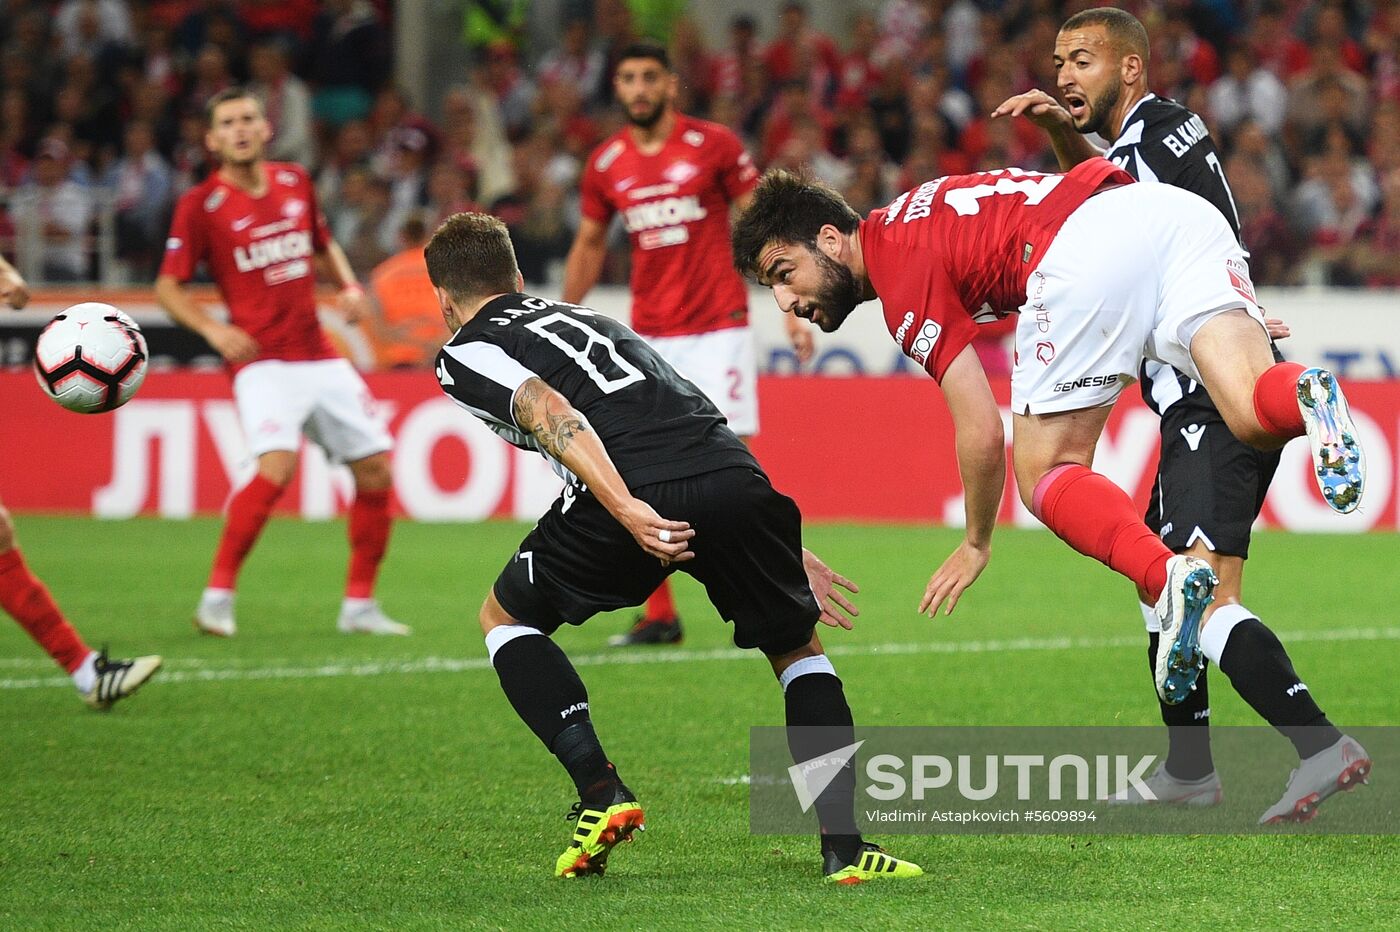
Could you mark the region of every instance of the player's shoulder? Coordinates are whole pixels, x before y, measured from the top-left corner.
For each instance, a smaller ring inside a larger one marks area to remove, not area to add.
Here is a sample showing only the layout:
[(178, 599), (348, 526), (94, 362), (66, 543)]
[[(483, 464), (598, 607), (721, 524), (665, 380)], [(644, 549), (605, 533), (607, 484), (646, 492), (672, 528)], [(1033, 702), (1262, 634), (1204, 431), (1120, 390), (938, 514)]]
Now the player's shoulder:
[(208, 176), (185, 191), (178, 199), (178, 204), (188, 210), (192, 209), (200, 213), (213, 213), (225, 202), (229, 191), (217, 172), (211, 172)]
[(626, 127), (623, 127), (597, 145), (588, 158), (586, 168), (588, 172), (606, 173), (629, 148), (629, 144)]
[(682, 144), (693, 148), (700, 149), (724, 143), (742, 144), (736, 134), (728, 127), (722, 124), (686, 115), (678, 115), (679, 140)]
[(1124, 128), (1125, 138), (1131, 131), (1140, 141), (1147, 142), (1161, 139), (1187, 124), (1203, 124), (1200, 117), (1184, 105), (1172, 99), (1155, 96), (1144, 101), (1133, 114), (1132, 118)]
[(306, 168), (297, 163), (289, 162), (270, 162), (266, 163), (267, 177), (274, 186), (286, 188), (294, 188), (310, 183), (310, 176)]

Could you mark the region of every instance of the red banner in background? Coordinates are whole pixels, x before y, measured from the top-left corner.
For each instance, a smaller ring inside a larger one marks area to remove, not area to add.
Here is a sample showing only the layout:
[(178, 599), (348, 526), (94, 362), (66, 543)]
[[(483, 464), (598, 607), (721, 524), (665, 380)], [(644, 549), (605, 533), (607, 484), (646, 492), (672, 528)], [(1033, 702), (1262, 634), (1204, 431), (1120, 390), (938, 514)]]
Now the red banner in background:
[[(28, 371), (0, 373), (0, 500), (13, 510), (79, 512), (114, 518), (145, 514), (179, 517), (219, 512), (231, 488), (246, 480), (254, 467), (244, 446), (227, 379), (221, 372), (151, 372), (137, 399), (112, 414), (84, 416), (61, 410), (41, 393)], [(935, 383), (918, 377), (858, 378), (770, 377), (760, 380), (761, 430), (753, 449), (779, 488), (794, 497), (808, 520), (847, 519), (961, 524), (961, 495), (950, 418)], [(559, 482), (541, 456), (513, 449), (444, 397), (429, 374), (390, 373), (367, 376), (395, 436), (395, 492), (403, 512), (417, 520), (465, 521), (496, 517), (536, 518), (558, 494)], [(1396, 466), (1400, 461), (1400, 382), (1350, 383), (1347, 390), (1368, 454), (1368, 487), (1362, 512), (1336, 517), (1318, 497), (1305, 444), (1290, 443), (1262, 515), (1263, 524), (1299, 531), (1353, 532), (1397, 528)], [(1145, 503), (1157, 463), (1158, 421), (1130, 388), (1115, 408), (1094, 466)], [(337, 515), (352, 494), (348, 472), (330, 467), (315, 448), (307, 447), (297, 482), (280, 507), (312, 519)], [(1025, 527), (1038, 524), (1022, 507), (1009, 478), (1002, 519)], [(1003, 379), (993, 386), (1004, 405), (1010, 388)]]

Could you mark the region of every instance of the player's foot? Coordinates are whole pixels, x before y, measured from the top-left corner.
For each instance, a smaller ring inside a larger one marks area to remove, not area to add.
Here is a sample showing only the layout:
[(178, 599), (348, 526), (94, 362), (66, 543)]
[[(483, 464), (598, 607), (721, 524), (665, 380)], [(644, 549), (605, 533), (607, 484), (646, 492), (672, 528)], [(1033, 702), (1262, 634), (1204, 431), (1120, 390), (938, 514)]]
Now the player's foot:
[(837, 853), (829, 851), (825, 856), (824, 873), (826, 882), (844, 885), (853, 885), (877, 879), (902, 879), (920, 876), (924, 873), (922, 868), (912, 862), (899, 859), (887, 853), (880, 847), (871, 843), (862, 843), (856, 862), (844, 865)]
[(384, 614), (375, 600), (348, 600), (342, 606), (337, 623), (337, 629), (342, 633), (364, 633), (376, 635), (407, 636), (412, 634), (411, 627), (392, 620)]
[(1347, 791), (1367, 782), (1373, 764), (1363, 747), (1349, 736), (1343, 735), (1336, 743), (1301, 762), (1291, 773), (1287, 787), (1281, 799), (1261, 816), (1259, 824), (1290, 822), (1304, 823), (1311, 820), (1322, 802), (1339, 791)]
[(623, 784), (617, 783), (610, 799), (586, 804), (582, 801), (574, 804), (567, 817), (576, 823), (570, 846), (557, 858), (555, 876), (565, 878), (604, 874), (611, 849), (621, 842), (630, 841), (635, 831), (644, 830), (644, 812), (633, 795)]
[(666, 619), (650, 620), (644, 617), (639, 617), (630, 630), (624, 634), (610, 637), (608, 641), (609, 646), (618, 647), (640, 645), (676, 645), (682, 643), (683, 633), (680, 620), (677, 616)]
[(1171, 775), (1162, 764), (1151, 775), (1142, 781), (1154, 797), (1150, 798), (1130, 786), (1121, 793), (1107, 797), (1104, 801), (1111, 805), (1171, 804), (1198, 807), (1207, 807), (1219, 804), (1223, 798), (1223, 790), (1218, 774), (1214, 772), (1196, 780), (1181, 780)]
[(1164, 703), (1171, 705), (1179, 704), (1195, 689), (1198, 676), (1205, 663), (1204, 653), (1198, 648), (1202, 616), (1206, 608), (1213, 600), (1213, 591), (1219, 580), (1206, 561), (1178, 554), (1167, 562), (1168, 581), (1155, 607), (1161, 630), (1155, 666), (1155, 681), (1158, 694)]
[(226, 638), (235, 636), (237, 630), (234, 613), (234, 595), (228, 592), (214, 593), (206, 591), (201, 598), (194, 617), (194, 625), (200, 631), (206, 634)]
[(127, 660), (109, 660), (105, 647), (95, 660), (96, 681), (91, 689), (81, 695), (83, 699), (91, 708), (105, 711), (118, 701), (133, 694), (157, 672), (163, 663), (162, 658), (157, 655), (142, 656)]
[(1304, 370), (1297, 383), (1297, 396), (1313, 457), (1318, 486), (1326, 502), (1338, 513), (1346, 514), (1357, 509), (1363, 493), (1365, 480), (1365, 457), (1341, 387), (1330, 371), (1315, 367)]

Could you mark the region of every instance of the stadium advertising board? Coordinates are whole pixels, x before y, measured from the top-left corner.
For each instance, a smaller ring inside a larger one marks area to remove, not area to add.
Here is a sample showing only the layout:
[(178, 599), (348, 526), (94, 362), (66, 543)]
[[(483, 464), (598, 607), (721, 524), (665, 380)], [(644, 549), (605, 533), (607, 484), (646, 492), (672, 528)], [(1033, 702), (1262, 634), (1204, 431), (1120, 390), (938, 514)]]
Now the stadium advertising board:
[[(87, 513), (111, 519), (150, 514), (176, 518), (219, 512), (229, 492), (252, 473), (226, 376), (218, 372), (152, 371), (135, 400), (109, 415), (89, 416), (61, 411), (40, 391), (30, 371), (0, 371), (0, 396), (6, 399), (0, 418), (0, 493), (12, 510)], [(936, 386), (927, 378), (871, 378), (763, 377), (760, 387), (761, 431), (753, 447), (777, 486), (796, 499), (809, 521), (845, 519), (960, 524), (961, 498), (949, 416)], [(407, 517), (427, 521), (472, 521), (495, 517), (533, 519), (549, 506), (560, 484), (541, 457), (513, 449), (443, 396), (429, 373), (385, 373), (367, 378), (396, 439), (394, 470), (396, 500)], [(1318, 497), (1306, 448), (1299, 442), (1288, 446), (1260, 520), (1263, 525), (1298, 531), (1353, 532), (1397, 529), (1396, 469), (1400, 459), (1400, 381), (1349, 383), (1348, 392), (1370, 458), (1367, 502), (1357, 515), (1337, 516)], [(1155, 475), (1159, 422), (1130, 388), (1112, 415), (1094, 466), (1145, 503)], [(351, 496), (350, 476), (310, 448), (301, 465), (298, 479), (280, 507), (311, 519), (335, 516)], [(1008, 485), (1001, 518), (1017, 526), (1037, 526)], [(1009, 397), (1009, 385), (1001, 379), (994, 386), (1004, 405)]]

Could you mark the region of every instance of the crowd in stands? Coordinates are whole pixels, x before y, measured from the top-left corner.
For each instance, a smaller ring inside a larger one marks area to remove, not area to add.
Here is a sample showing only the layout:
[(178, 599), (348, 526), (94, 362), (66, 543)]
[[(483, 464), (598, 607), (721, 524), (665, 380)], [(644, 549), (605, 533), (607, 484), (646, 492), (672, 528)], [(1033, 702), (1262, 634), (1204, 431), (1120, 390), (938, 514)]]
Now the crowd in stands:
[[(205, 173), (203, 100), (227, 85), (247, 82), (263, 100), (275, 130), (271, 155), (311, 165), (332, 229), (363, 276), (401, 248), (406, 235), (463, 208), (492, 210), (512, 227), (526, 278), (537, 284), (556, 278), (577, 221), (576, 182), (589, 149), (623, 124), (609, 86), (610, 54), (642, 35), (665, 40), (681, 78), (681, 110), (727, 124), (742, 135), (760, 166), (802, 167), (837, 186), (861, 212), (884, 205), (902, 190), (937, 175), (1008, 166), (1053, 170), (1054, 158), (1042, 133), (1026, 120), (987, 119), (998, 102), (1025, 89), (1055, 87), (1051, 53), (1060, 21), (1093, 3), (1043, 0), (897, 0), (841, 6), (851, 11), (839, 39), (814, 28), (807, 4), (788, 2), (770, 33), (744, 15), (729, 22), (724, 43), (711, 46), (692, 17), (700, 5), (664, 0), (563, 0), (557, 40), (536, 48), (525, 39), (523, 5), (493, 0), (494, 20), (467, 0), (461, 41), (473, 44), (473, 67), (449, 81), (438, 112), (422, 114), (391, 81), (393, 3), (364, 0), (61, 0), (0, 0), (0, 181), (10, 212), (0, 223), (0, 247), (13, 242), (17, 217), (41, 218), (46, 280), (92, 278), (91, 257), (81, 246), (100, 202), (115, 207), (118, 251), (135, 281), (154, 274), (173, 198)], [(1220, 146), (1259, 284), (1400, 285), (1400, 0), (1193, 0), (1120, 3), (1142, 18), (1152, 39), (1150, 87), (1202, 114)], [(612, 281), (626, 280), (626, 252), (619, 237), (604, 274)]]

